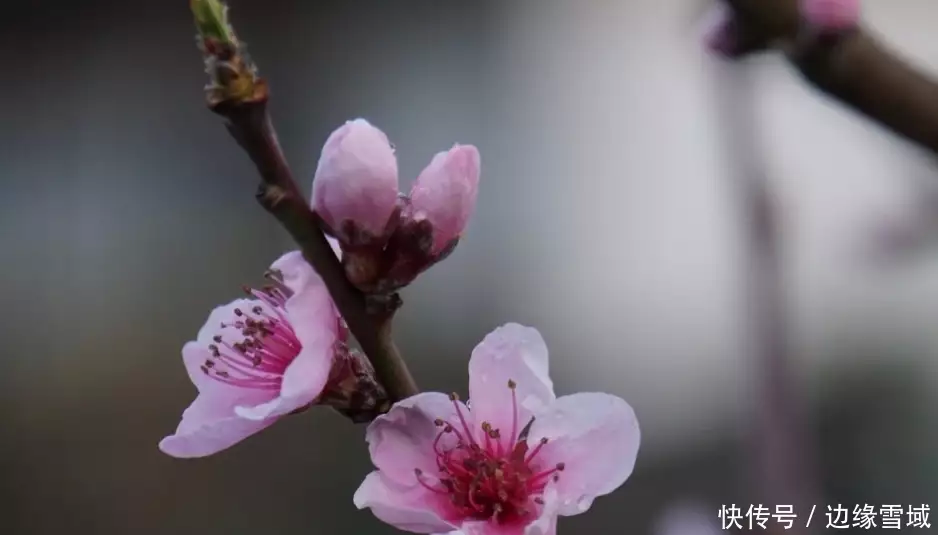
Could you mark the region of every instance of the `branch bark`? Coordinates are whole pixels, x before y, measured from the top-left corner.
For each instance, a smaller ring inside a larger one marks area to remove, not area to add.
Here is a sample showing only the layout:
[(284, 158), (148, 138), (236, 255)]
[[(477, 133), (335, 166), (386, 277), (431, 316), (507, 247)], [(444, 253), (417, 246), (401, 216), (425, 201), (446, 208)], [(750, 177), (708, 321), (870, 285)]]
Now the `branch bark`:
[(255, 101), (235, 104), (224, 102), (214, 106), (213, 110), (227, 119), (228, 130), (253, 161), (262, 178), (256, 195), (260, 204), (277, 219), (293, 238), (308, 261), (324, 281), (338, 309), (373, 366), (380, 381), (394, 402), (416, 394), (418, 389), (391, 335), (391, 316), (369, 315), (364, 295), (347, 280), (342, 267), (321, 229), (318, 216), (312, 211), (293, 178), (267, 110), (266, 94), (261, 98)]
[(899, 135), (933, 152), (938, 152), (938, 83), (895, 54), (862, 28), (838, 36), (807, 41), (803, 39), (797, 0), (723, 0), (730, 6), (743, 23), (755, 29), (785, 52), (789, 60), (813, 86)]
[(267, 83), (261, 78), (228, 20), (227, 7), (221, 0), (189, 0), (199, 36), (199, 44), (210, 80), (205, 92), (209, 108), (227, 119), (227, 129), (254, 163), (260, 173), (262, 180), (256, 194), (258, 202), (280, 222), (298, 245), (304, 257), (323, 280), (337, 308), (372, 365), (380, 382), (393, 403), (419, 392), (391, 336), (392, 312), (370, 313), (366, 297), (348, 281), (343, 268), (323, 233), (323, 224), (310, 207), (296, 183), (280, 145), (267, 108), (269, 95)]

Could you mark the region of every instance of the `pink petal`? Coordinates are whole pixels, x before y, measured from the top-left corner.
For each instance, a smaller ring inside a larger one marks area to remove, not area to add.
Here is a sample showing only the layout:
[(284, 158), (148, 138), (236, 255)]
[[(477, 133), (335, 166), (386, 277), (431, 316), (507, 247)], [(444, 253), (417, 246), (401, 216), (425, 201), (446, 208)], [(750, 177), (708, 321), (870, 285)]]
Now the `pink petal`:
[(810, 24), (822, 30), (839, 31), (850, 29), (854, 27), (860, 22), (861, 6), (860, 0), (801, 0), (800, 6), (802, 15)]
[(331, 134), (324, 146), (313, 184), (313, 207), (334, 230), (340, 230), (344, 221), (351, 220), (361, 228), (376, 236), (382, 234), (397, 203), (398, 193), (398, 173), (396, 157), (386, 135), (363, 119), (357, 119), (346, 123)]
[(202, 367), (207, 360), (211, 357), (211, 353), (205, 344), (190, 341), (184, 345), (182, 351), (183, 361), (191, 382), (195, 385), (199, 392), (206, 392), (212, 390), (216, 390), (223, 394), (227, 391), (236, 396), (241, 389), (231, 385), (223, 383), (212, 378), (202, 371)]
[(562, 462), (566, 466), (555, 485), (560, 501), (560, 515), (574, 515), (586, 511), (591, 505), (594, 498), (610, 493), (622, 485), (632, 473), (640, 444), (640, 431), (633, 409), (622, 398), (602, 393), (579, 393), (558, 398), (553, 404), (537, 414), (529, 436), (529, 443), (535, 443), (544, 437), (550, 440), (538, 456), (546, 466)]
[(341, 260), (342, 256), (341, 246), (338, 240), (330, 236), (326, 236), (327, 240), (329, 244), (337, 258)]
[[(260, 431), (272, 424), (275, 420), (255, 421), (245, 420), (234, 415), (230, 404), (223, 400), (214, 399), (211, 395), (200, 394), (185, 412), (175, 434), (164, 438), (158, 446), (166, 454), (179, 458), (191, 458), (207, 456), (228, 448), (247, 437)], [(246, 392), (247, 397), (241, 401), (250, 401), (251, 392)]]
[(516, 524), (502, 525), (487, 521), (473, 521), (463, 522), (458, 533), (466, 535), (556, 535), (557, 516), (559, 503), (556, 491), (549, 486), (542, 497), (545, 503), (540, 509), (536, 518), (528, 524)]
[(200, 392), (210, 393), (220, 398), (237, 398), (244, 395), (244, 389), (218, 381), (210, 377), (202, 371), (202, 367), (211, 354), (209, 350), (209, 346), (216, 343), (213, 338), (217, 335), (221, 335), (224, 341), (230, 343), (238, 342), (243, 338), (237, 329), (221, 329), (221, 323), (232, 323), (238, 319), (235, 314), (235, 309), (249, 310), (256, 306), (261, 306), (270, 313), (270, 307), (265, 303), (247, 299), (237, 299), (229, 303), (217, 307), (210, 312), (208, 318), (197, 334), (196, 340), (185, 344), (182, 351), (183, 361), (190, 379)]
[[(289, 365), (284, 373), (279, 396), (266, 403), (252, 407), (240, 406), (235, 409), (236, 414), (247, 419), (262, 420), (287, 414), (314, 401), (321, 393), (328, 380), (334, 357), (334, 347), (337, 337), (338, 320), (330, 295), (320, 278), (307, 275), (299, 277), (306, 281), (305, 286), (296, 287), (296, 293), (285, 302), (286, 315), (302, 348), (299, 353)], [(296, 283), (295, 274), (283, 269), (285, 284)]]
[(512, 392), (508, 386), (509, 380), (514, 381), (518, 412), (516, 428), (517, 433), (528, 423), (534, 411), (555, 400), (553, 385), (548, 372), (548, 351), (543, 339), (537, 330), (517, 324), (509, 323), (493, 331), (473, 350), (469, 364), (469, 387), (472, 415), (481, 439), (483, 435), (479, 428), (482, 422), (487, 422), (500, 431), (502, 437), (511, 441), (510, 433), (513, 425)]
[(434, 242), (432, 252), (437, 253), (462, 233), (474, 209), (477, 197), (480, 171), (480, 156), (477, 149), (470, 145), (455, 145), (451, 150), (436, 154), (429, 164), (418, 177), (410, 194), (411, 202), (416, 218), (427, 218), (433, 226)]
[(238, 298), (224, 305), (218, 306), (211, 311), (207, 320), (197, 334), (196, 341), (207, 348), (210, 344), (214, 343), (213, 336), (220, 334), (226, 337), (226, 341), (235, 342), (239, 341), (242, 337), (237, 330), (229, 329), (221, 330), (221, 323), (233, 323), (237, 318), (235, 313), (235, 309), (249, 310), (253, 307), (263, 303), (253, 300), (242, 298)]
[(379, 519), (401, 530), (416, 533), (439, 533), (451, 531), (455, 527), (444, 520), (434, 511), (440, 510), (439, 497), (420, 486), (401, 486), (379, 471), (373, 471), (365, 479), (354, 495), (353, 502), (358, 509), (370, 508), (373, 514)]
[[(441, 429), (435, 425), (435, 420), (440, 419), (450, 422), (462, 433), (454, 404), (448, 396), (434, 392), (421, 393), (396, 403), (387, 414), (380, 416), (369, 425), (366, 431), (366, 439), (369, 445), (369, 452), (374, 465), (390, 480), (403, 485), (412, 485), (417, 484), (415, 469), (421, 469), (429, 478), (438, 474), (433, 444)], [(456, 439), (455, 433), (449, 433), (439, 446), (445, 449), (453, 446)], [(461, 402), (457, 402), (464, 413), (468, 413)]]
[(703, 42), (708, 49), (724, 56), (733, 56), (736, 51), (736, 20), (732, 9), (722, 2), (718, 2), (707, 11), (703, 21)]
[(270, 269), (273, 271), (281, 271), (284, 284), (294, 293), (299, 292), (311, 284), (322, 284), (321, 279), (312, 267), (305, 259), (299, 250), (295, 250), (286, 253), (271, 264)]
[(542, 498), (545, 503), (540, 512), (539, 516), (530, 524), (525, 528), (524, 535), (556, 535), (557, 527), (557, 518), (560, 502), (556, 491), (552, 486), (547, 488)]

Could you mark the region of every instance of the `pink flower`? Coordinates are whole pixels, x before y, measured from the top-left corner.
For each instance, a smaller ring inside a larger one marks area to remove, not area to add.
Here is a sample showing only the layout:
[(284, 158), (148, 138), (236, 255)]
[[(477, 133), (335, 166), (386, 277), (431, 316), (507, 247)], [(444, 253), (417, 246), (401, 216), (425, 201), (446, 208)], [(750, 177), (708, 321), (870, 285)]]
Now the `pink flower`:
[(398, 173), (396, 157), (386, 135), (380, 130), (363, 119), (357, 119), (346, 123), (331, 134), (324, 145), (313, 183), (313, 207), (343, 243), (366, 242), (382, 238), (397, 206), (398, 192)]
[(451, 150), (436, 154), (429, 164), (417, 178), (410, 195), (413, 219), (417, 220), (426, 219), (431, 223), (433, 230), (433, 243), (430, 254), (437, 254), (462, 233), (474, 209), (477, 197), (480, 172), (480, 156), (477, 149), (470, 145), (455, 145)]
[(367, 431), (370, 455), (377, 469), (367, 476), (353, 498), (358, 509), (369, 507), (378, 518), (402, 530), (419, 533), (446, 533), (456, 530), (469, 535), (554, 535), (557, 515), (575, 515), (586, 511), (596, 497), (608, 494), (624, 483), (633, 470), (640, 440), (639, 427), (631, 407), (619, 397), (600, 393), (582, 393), (556, 398), (548, 371), (548, 356), (544, 341), (535, 329), (509, 323), (489, 334), (473, 351), (469, 365), (470, 405), (461, 403), (455, 394), (422, 393), (402, 401), (370, 425)]
[(709, 9), (703, 21), (703, 43), (711, 51), (726, 57), (735, 57), (737, 53), (737, 23), (733, 10), (720, 1)]
[(182, 458), (206, 456), (225, 449), (272, 424), (281, 417), (311, 404), (322, 392), (329, 378), (337, 341), (341, 341), (346, 335), (329, 294), (322, 281), (297, 250), (284, 255), (272, 264), (269, 275), (272, 285), (263, 290), (249, 290), (252, 299), (239, 299), (214, 309), (194, 341), (186, 343), (182, 351), (183, 361), (191, 380), (198, 390), (198, 396), (185, 411), (176, 433), (161, 440), (159, 447), (165, 454)]
[(860, 0), (801, 0), (800, 4), (801, 14), (808, 23), (819, 30), (827, 32), (839, 32), (851, 29), (859, 24), (861, 9)]
[(362, 292), (372, 295), (387, 295), (411, 283), (419, 274), (447, 257), (455, 248), (475, 207), (479, 186), (480, 158), (477, 148), (470, 145), (456, 145), (448, 151), (437, 153), (416, 180), (409, 196), (398, 192), (398, 173), (395, 155), (386, 135), (362, 118), (347, 123), (335, 131), (325, 144), (313, 184), (313, 208), (321, 216), (328, 234), (339, 239), (344, 253), (343, 264), (347, 279)]

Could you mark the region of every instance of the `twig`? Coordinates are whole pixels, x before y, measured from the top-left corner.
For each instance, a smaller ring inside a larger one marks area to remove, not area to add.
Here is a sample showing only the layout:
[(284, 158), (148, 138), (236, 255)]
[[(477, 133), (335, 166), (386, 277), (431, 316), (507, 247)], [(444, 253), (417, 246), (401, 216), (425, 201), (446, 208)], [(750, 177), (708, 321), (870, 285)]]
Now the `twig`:
[[(724, 125), (732, 151), (730, 156), (737, 168), (731, 170), (733, 188), (743, 211), (746, 229), (745, 253), (747, 264), (744, 297), (750, 308), (748, 317), (751, 328), (751, 349), (757, 376), (755, 384), (758, 408), (755, 414), (752, 476), (761, 490), (763, 503), (772, 510), (773, 504), (792, 505), (799, 516), (810, 510), (817, 488), (812, 465), (814, 460), (794, 387), (789, 355), (789, 336), (786, 318), (778, 212), (754, 142), (757, 138), (751, 81), (745, 64), (728, 64), (719, 77), (720, 112), (726, 121)], [(803, 525), (785, 533), (807, 533)]]
[(746, 25), (755, 28), (786, 52), (788, 58), (812, 85), (898, 134), (927, 149), (938, 153), (938, 84), (927, 76), (890, 51), (862, 28), (826, 39), (820, 39), (805, 43), (798, 37), (801, 28), (797, 0), (721, 0), (726, 2)]
[(312, 211), (293, 178), (267, 110), (268, 92), (266, 83), (259, 76), (227, 21), (225, 7), (216, 0), (192, 0), (192, 7), (200, 33), (207, 66), (213, 83), (207, 88), (208, 104), (213, 111), (226, 118), (228, 130), (253, 161), (262, 178), (256, 196), (260, 204), (275, 217), (294, 239), (306, 259), (322, 278), (338, 309), (373, 366), (377, 377), (394, 402), (416, 394), (418, 389), (391, 336), (391, 315), (369, 315), (365, 296), (346, 279), (343, 269), (321, 229), (318, 216)]

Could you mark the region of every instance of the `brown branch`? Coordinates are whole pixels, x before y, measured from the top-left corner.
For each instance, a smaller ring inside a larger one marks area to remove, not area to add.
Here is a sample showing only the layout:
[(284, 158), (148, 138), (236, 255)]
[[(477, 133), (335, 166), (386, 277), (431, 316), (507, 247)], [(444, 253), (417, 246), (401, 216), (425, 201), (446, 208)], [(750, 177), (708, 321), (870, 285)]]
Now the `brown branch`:
[(769, 40), (776, 42), (792, 63), (812, 85), (903, 137), (933, 152), (938, 152), (938, 83), (889, 50), (862, 28), (834, 37), (805, 41), (799, 33), (801, 29), (797, 0), (724, 0), (747, 26), (755, 27)]
[(211, 83), (206, 90), (210, 109), (226, 118), (228, 130), (253, 161), (262, 178), (256, 196), (260, 204), (277, 219), (293, 238), (304, 256), (323, 280), (336, 306), (374, 368), (378, 379), (385, 388), (393, 402), (416, 394), (418, 389), (391, 336), (391, 314), (369, 314), (365, 296), (347, 280), (342, 266), (323, 233), (320, 220), (310, 207), (293, 178), (267, 110), (268, 91), (266, 83), (258, 76), (254, 67), (227, 21), (226, 7), (217, 0), (191, 0)]

